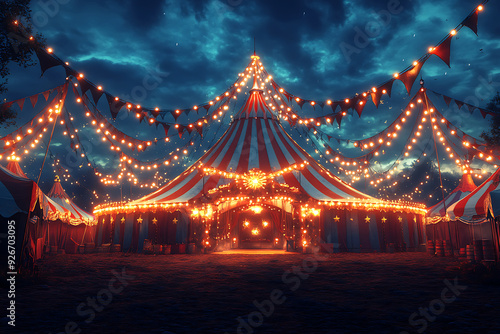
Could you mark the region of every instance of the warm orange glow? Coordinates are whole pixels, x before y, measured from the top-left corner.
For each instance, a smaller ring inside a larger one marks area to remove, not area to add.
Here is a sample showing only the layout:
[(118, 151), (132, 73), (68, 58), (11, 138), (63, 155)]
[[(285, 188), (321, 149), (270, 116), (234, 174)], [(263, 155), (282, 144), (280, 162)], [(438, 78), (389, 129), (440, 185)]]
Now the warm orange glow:
[(249, 209), (249, 210), (254, 212), (256, 214), (260, 214), (263, 210), (264, 209), (260, 206), (251, 206)]

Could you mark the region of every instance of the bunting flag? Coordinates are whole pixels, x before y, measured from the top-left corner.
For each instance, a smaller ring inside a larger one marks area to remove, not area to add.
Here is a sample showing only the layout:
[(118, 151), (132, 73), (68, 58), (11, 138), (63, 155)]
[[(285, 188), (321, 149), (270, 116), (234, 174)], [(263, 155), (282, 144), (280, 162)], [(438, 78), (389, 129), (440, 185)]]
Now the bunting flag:
[(61, 65), (64, 63), (51, 55), (45, 50), (41, 48), (36, 48), (35, 52), (39, 60), (40, 68), (41, 66), (41, 76), (50, 68)]
[(469, 28), (477, 35), (478, 14), (479, 13), (478, 9), (476, 9), (473, 13), (466, 18), (462, 23), (462, 25), (467, 27)]
[(425, 59), (421, 61), (417, 61), (415, 65), (414, 63), (411, 68), (402, 74), (398, 76), (398, 79), (402, 81), (404, 84), (409, 95), (410, 93), (412, 88), (415, 80), (419, 74), (422, 67), (426, 60), (427, 59)]
[(448, 37), (435, 48), (433, 50), (431, 53), (436, 55), (437, 56), (441, 59), (450, 67), (450, 54), (451, 40), (453, 36), (451, 33)]

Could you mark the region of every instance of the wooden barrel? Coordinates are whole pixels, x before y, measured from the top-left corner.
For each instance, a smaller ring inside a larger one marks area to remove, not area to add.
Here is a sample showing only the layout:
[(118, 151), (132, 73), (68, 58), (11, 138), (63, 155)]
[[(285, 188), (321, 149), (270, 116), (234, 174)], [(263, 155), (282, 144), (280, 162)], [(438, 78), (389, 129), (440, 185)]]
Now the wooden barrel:
[(474, 258), (476, 262), (479, 262), (483, 260), (483, 247), (482, 240), (475, 240), (474, 243)]
[(189, 243), (187, 246), (187, 253), (190, 254), (195, 254), (196, 250), (196, 248), (195, 243)]
[(462, 261), (463, 260), (466, 258), (466, 248), (460, 248), (459, 253), (459, 257)]
[(121, 244), (115, 244), (111, 245), (110, 251), (113, 252), (121, 252)]
[(445, 252), (445, 256), (448, 257), (452, 257), (454, 256), (451, 243), (447, 240), (443, 240), (443, 247)]
[(50, 249), (50, 253), (53, 254), (57, 254), (58, 248), (58, 246), (51, 246)]
[(473, 245), (466, 245), (466, 259), (469, 261), (474, 261), (474, 249)]
[(178, 247), (178, 253), (181, 254), (185, 254), (186, 252), (186, 244), (179, 244)]
[(436, 240), (436, 247), (435, 245), (436, 252), (436, 256), (440, 257), (444, 257), (445, 255), (445, 254), (443, 246), (443, 240)]
[(488, 261), (495, 260), (493, 245), (492, 240), (484, 239), (482, 241), (483, 259)]
[(428, 240), (427, 243), (427, 253), (432, 256), (433, 256), (437, 255), (435, 253), (435, 245), (433, 240)]
[(171, 254), (171, 245), (170, 245), (164, 244), (166, 245), (162, 245), (163, 253), (169, 255), (167, 254)]

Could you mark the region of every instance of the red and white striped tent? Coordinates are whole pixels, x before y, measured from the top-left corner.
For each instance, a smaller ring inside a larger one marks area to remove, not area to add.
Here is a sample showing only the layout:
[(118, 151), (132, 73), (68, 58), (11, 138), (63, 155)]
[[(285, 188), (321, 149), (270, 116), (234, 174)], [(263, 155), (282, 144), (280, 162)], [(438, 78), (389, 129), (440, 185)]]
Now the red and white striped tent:
[(46, 196), (48, 207), (47, 218), (50, 220), (60, 219), (71, 224), (76, 225), (83, 223), (90, 224), (95, 220), (94, 216), (92, 214), (88, 213), (76, 205), (66, 193), (62, 187), (58, 177), (57, 176), (51, 189)]
[[(286, 173), (276, 178), (277, 181), (297, 188), (312, 198), (321, 201), (328, 201), (358, 199), (367, 199), (376, 200), (350, 186), (332, 174), (323, 167), (292, 139), (268, 108), (264, 100), (262, 90), (252, 89), (248, 99), (228, 129), (215, 145), (194, 164), (188, 169), (164, 187), (132, 203), (138, 204), (186, 202), (200, 197), (209, 190), (227, 182), (218, 172), (227, 173), (244, 173), (256, 168), (266, 174), (274, 173), (292, 166), (304, 165), (300, 172)], [(203, 168), (218, 171), (213, 175), (204, 177)]]
[(451, 220), (459, 220), (469, 222), (484, 220), (486, 217), (485, 201), (488, 195), (491, 191), (500, 189), (500, 169), (499, 169), (472, 192), (468, 195), (448, 208), (447, 212)]
[(41, 257), (43, 245), (43, 237), (44, 233), (42, 224), (40, 224), (40, 220), (35, 218), (42, 216), (41, 204), (43, 200), (43, 195), (36, 182), (12, 172), (0, 165), (0, 216), (7, 219), (2, 220), (0, 227), (0, 233), (7, 235), (9, 231), (8, 225), (14, 224), (16, 239), (16, 260), (23, 268), (27, 268), (31, 265), (27, 263)]
[(439, 219), (446, 216), (446, 209), (450, 208), (453, 204), (462, 199), (476, 189), (476, 185), (475, 185), (471, 174), (467, 173), (468, 174), (464, 174), (458, 186), (443, 200), (428, 209), (427, 215), (428, 219), (434, 220)]
[[(385, 251), (385, 246), (416, 249), (424, 241), (423, 224), (424, 207), (408, 203), (392, 203), (374, 198), (357, 190), (329, 172), (291, 138), (280, 122), (279, 113), (270, 109), (265, 100), (270, 98), (260, 89), (262, 82), (257, 69), (258, 57), (253, 55), (254, 62), (248, 70), (253, 73), (254, 83), (243, 106), (234, 116), (227, 130), (208, 151), (185, 171), (166, 185), (150, 194), (130, 203), (114, 203), (97, 207), (93, 212), (99, 217), (97, 241), (102, 236), (103, 243), (120, 241), (123, 250), (140, 250), (143, 239), (155, 240), (159, 243), (183, 243), (198, 242), (201, 247), (215, 244), (219, 247), (245, 247), (238, 243), (249, 238), (243, 220), (248, 219), (265, 219), (253, 217), (248, 211), (258, 202), (260, 217), (267, 215), (266, 226), (272, 226), (273, 232), (255, 244), (272, 243), (272, 247), (282, 246), (285, 242), (292, 241), (302, 246), (318, 242), (331, 244), (334, 249), (358, 251)], [(253, 221), (263, 230), (263, 221)]]

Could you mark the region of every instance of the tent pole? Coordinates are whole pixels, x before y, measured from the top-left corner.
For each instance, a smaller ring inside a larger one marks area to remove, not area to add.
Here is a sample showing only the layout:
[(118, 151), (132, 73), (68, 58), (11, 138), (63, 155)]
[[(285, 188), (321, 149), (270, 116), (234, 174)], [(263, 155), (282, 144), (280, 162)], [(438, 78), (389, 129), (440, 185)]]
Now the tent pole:
[(57, 122), (58, 114), (56, 114), (56, 117), (55, 117), (53, 126), (49, 140), (47, 144), (46, 150), (42, 164), (37, 180), (37, 184), (39, 184), (39, 183), (42, 173), (46, 159), (49, 149), (51, 141), (52, 140), (55, 128)]
[[(443, 200), (444, 212), (446, 218), (447, 205), (446, 207), (446, 201), (443, 184), (442, 180), (442, 176), (441, 172), (440, 163), (435, 135), (435, 131), (434, 126), (431, 121), (431, 128), (433, 136), (433, 140), (436, 154), (436, 158), (438, 166), (438, 172), (439, 174), (440, 186)], [(452, 239), (452, 237), (449, 220), (448, 222), (447, 220), (448, 232), (450, 240), (450, 244), (452, 255), (453, 257), (454, 255), (454, 249)], [(429, 109), (428, 98), (426, 92), (424, 91), (425, 104), (427, 109), (428, 111)], [(424, 81), (421, 79), (420, 83), (422, 88), (423, 88)], [(432, 117), (431, 115), (431, 119), (432, 121)]]

